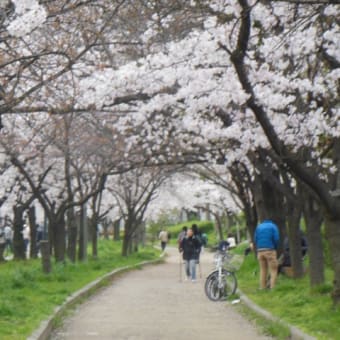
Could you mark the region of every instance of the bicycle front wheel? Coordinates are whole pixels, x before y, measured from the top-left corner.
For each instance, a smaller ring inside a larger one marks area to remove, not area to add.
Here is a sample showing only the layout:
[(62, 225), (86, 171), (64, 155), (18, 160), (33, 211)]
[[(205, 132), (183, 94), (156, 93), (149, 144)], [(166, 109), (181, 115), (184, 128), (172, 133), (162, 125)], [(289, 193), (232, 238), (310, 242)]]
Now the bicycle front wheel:
[(205, 282), (205, 292), (208, 298), (213, 301), (217, 301), (220, 300), (221, 296), (221, 291), (219, 287), (218, 276), (218, 271), (214, 271), (216, 272), (212, 272), (207, 278)]

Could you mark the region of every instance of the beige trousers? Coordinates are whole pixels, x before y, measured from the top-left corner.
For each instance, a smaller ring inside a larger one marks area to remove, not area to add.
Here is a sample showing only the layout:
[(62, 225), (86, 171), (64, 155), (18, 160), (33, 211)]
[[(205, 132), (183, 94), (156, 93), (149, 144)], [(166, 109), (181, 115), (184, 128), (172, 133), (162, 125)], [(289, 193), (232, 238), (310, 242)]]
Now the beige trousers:
[(267, 288), (267, 282), (268, 272), (270, 275), (270, 287), (268, 288), (274, 288), (276, 282), (278, 269), (278, 265), (277, 254), (276, 250), (265, 250), (267, 251), (262, 251), (258, 252), (257, 257), (259, 262), (260, 268), (260, 288), (262, 289)]

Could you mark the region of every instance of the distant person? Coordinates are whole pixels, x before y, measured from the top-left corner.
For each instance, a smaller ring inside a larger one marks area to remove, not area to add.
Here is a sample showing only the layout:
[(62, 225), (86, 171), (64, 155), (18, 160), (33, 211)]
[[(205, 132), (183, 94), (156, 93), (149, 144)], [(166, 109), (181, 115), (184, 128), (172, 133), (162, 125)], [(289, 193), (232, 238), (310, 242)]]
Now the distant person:
[(247, 256), (254, 250), (254, 246), (252, 242), (250, 242), (248, 246), (244, 251), (244, 255)]
[(165, 230), (163, 228), (159, 234), (159, 239), (161, 242), (161, 248), (164, 253), (166, 246), (169, 239), (168, 236), (168, 232)]
[(25, 224), (23, 228), (22, 234), (23, 236), (24, 241), (25, 253), (27, 253), (30, 240), (30, 228)]
[(277, 225), (271, 220), (268, 219), (263, 221), (256, 227), (254, 235), (254, 243), (256, 248), (257, 256), (260, 268), (260, 289), (264, 289), (267, 288), (267, 277), (270, 273), (270, 283), (269, 288), (271, 289), (275, 287), (277, 277), (278, 269), (277, 250), (279, 243), (279, 231)]
[(180, 248), (180, 246), (182, 241), (186, 236), (188, 228), (187, 226), (184, 226), (183, 225), (182, 230), (179, 234), (177, 238), (178, 247)]
[(185, 262), (186, 280), (191, 279), (192, 283), (196, 281), (196, 266), (198, 262), (201, 245), (199, 238), (195, 237), (192, 229), (188, 229), (186, 237), (182, 241), (180, 247), (180, 251), (183, 255), (183, 259)]
[(4, 228), (5, 246), (5, 252), (8, 253), (8, 252), (12, 253), (13, 251), (13, 232), (11, 227), (7, 224)]
[(206, 233), (202, 233), (201, 237), (202, 247), (203, 248), (207, 246), (208, 244), (208, 237)]
[[(278, 272), (284, 272), (284, 267), (291, 267), (291, 258), (290, 253), (289, 240), (287, 236), (286, 236), (284, 240), (283, 247), (283, 252), (279, 260), (279, 265)], [(300, 232), (300, 237), (301, 251), (301, 255), (302, 259), (304, 258), (307, 252), (308, 248), (307, 241), (305, 236), (301, 229)]]
[(199, 241), (201, 245), (199, 255), (197, 261), (198, 264), (199, 262), (200, 255), (203, 250), (202, 234), (197, 225), (198, 224), (192, 224), (192, 228), (193, 234)]
[(36, 228), (37, 234), (36, 238), (37, 242), (37, 251), (38, 253), (41, 249), (40, 248), (42, 239), (43, 241), (44, 235), (44, 228), (43, 224), (39, 223), (41, 224), (37, 224)]
[(236, 240), (234, 236), (232, 235), (234, 234), (229, 233), (227, 239), (228, 244), (229, 242), (229, 248), (231, 249), (236, 247)]
[(230, 243), (226, 240), (221, 240), (218, 245), (218, 250), (221, 252), (225, 252), (229, 249)]
[(5, 244), (6, 246), (5, 239), (4, 228), (2, 227), (0, 227), (0, 262), (5, 261), (4, 256)]

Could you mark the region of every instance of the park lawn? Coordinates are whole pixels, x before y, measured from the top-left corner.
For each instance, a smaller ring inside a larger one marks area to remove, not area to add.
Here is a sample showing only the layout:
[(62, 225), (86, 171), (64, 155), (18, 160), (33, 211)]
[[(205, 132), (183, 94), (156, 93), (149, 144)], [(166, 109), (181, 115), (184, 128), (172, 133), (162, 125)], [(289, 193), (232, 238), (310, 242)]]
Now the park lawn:
[(258, 264), (252, 252), (245, 260), (237, 274), (238, 281), (240, 290), (255, 303), (283, 321), (289, 324), (297, 327), (306, 333), (323, 340), (340, 339), (340, 331), (339, 327), (340, 321), (340, 308), (333, 308), (331, 299), (332, 281), (332, 274), (330, 270), (326, 270), (326, 283), (322, 286), (312, 290), (310, 287), (308, 275), (301, 279), (294, 279), (279, 275), (276, 287), (271, 291), (260, 291), (257, 289), (259, 285), (259, 275)]
[(47, 275), (42, 273), (41, 264), (41, 260), (18, 261), (11, 261), (0, 265), (0, 285), (1, 289), (0, 300), (0, 339), (5, 340), (17, 340), (26, 339), (34, 330), (38, 328), (41, 322), (49, 317), (57, 306), (62, 304), (66, 299), (70, 295), (101, 276), (114, 270), (114, 269), (137, 264), (149, 260), (159, 258), (159, 252), (153, 248), (141, 248), (139, 252), (132, 255), (126, 258), (121, 256), (121, 242), (115, 242), (107, 240), (101, 240), (98, 245), (98, 259), (89, 259), (86, 262), (73, 264), (69, 262), (65, 264), (53, 264), (51, 273)]

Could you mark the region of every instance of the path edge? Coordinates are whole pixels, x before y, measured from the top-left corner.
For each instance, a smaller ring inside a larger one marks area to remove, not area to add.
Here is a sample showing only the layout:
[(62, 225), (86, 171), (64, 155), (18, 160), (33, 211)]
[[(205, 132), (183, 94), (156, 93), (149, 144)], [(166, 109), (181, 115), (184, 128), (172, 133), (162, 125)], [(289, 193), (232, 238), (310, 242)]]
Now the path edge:
[(296, 327), (289, 324), (274, 316), (266, 310), (260, 307), (251, 300), (243, 293), (238, 289), (238, 294), (240, 295), (240, 299), (244, 304), (245, 306), (266, 319), (271, 321), (278, 322), (289, 328), (290, 332), (290, 339), (295, 340), (316, 340), (316, 338), (310, 335), (303, 332), (303, 331)]
[(144, 266), (162, 263), (164, 262), (164, 258), (149, 261), (145, 261), (132, 265), (118, 268), (102, 276), (86, 285), (82, 288), (68, 296), (62, 305), (56, 307), (53, 313), (46, 319), (41, 322), (39, 327), (26, 339), (29, 340), (48, 340), (51, 334), (54, 329), (54, 324), (55, 320), (61, 317), (65, 311), (73, 305), (77, 304), (84, 298), (88, 298), (104, 286), (105, 282), (111, 281), (119, 275), (131, 270), (137, 269)]

